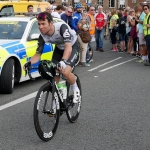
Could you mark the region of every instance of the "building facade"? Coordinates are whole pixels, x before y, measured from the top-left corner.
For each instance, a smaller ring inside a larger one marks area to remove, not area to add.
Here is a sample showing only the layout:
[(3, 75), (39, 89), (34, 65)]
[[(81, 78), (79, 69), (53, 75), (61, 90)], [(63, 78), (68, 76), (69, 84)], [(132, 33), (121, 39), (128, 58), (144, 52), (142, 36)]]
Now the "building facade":
[(62, 1), (62, 2), (60, 1), (61, 0), (53, 0), (51, 1), (56, 1), (57, 4), (62, 4), (62, 3), (63, 2), (66, 2), (69, 6), (70, 4), (73, 5), (73, 4), (76, 5), (76, 3), (80, 3), (84, 6), (88, 3), (92, 5), (92, 6), (101, 5), (103, 6), (104, 10), (109, 10), (113, 8), (116, 8), (130, 6), (132, 8), (134, 8), (138, 3), (146, 1), (149, 2), (150, 0), (62, 0)]

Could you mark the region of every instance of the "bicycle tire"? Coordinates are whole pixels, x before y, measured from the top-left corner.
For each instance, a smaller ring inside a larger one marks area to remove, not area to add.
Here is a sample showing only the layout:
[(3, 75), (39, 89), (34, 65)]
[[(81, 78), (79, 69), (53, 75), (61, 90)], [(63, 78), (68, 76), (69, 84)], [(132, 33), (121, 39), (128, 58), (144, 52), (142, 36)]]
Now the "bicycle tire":
[(86, 61), (88, 63), (93, 57), (93, 53), (94, 53), (93, 49), (90, 44), (88, 44), (88, 48), (87, 52), (88, 58)]
[[(81, 97), (81, 101), (78, 103), (74, 104), (73, 101), (73, 93), (70, 95), (69, 93), (70, 85), (67, 81), (66, 83), (67, 87), (67, 99), (68, 107), (66, 111), (66, 113), (68, 120), (72, 123), (76, 122), (79, 116), (81, 108), (82, 98), (82, 93), (81, 84), (78, 76), (76, 75), (75, 74), (76, 78), (76, 82), (79, 88)], [(76, 114), (71, 116), (71, 108), (72, 110), (75, 106), (76, 107), (77, 105)]]
[[(51, 83), (46, 83), (40, 88), (35, 99), (33, 114), (34, 118), (34, 124), (36, 132), (40, 139), (44, 141), (48, 141), (52, 139), (54, 136), (56, 132), (58, 126), (60, 115), (60, 106), (58, 96), (54, 98), (56, 103), (56, 114), (52, 115), (53, 114), (48, 113), (52, 106), (52, 100), (49, 100), (50, 96), (52, 99), (53, 95), (52, 92), (52, 88), (50, 84)], [(53, 118), (52, 125), (50, 125), (51, 118), (52, 120)], [(46, 96), (42, 101), (42, 99), (44, 96), (45, 93), (46, 95)], [(54, 94), (57, 94), (57, 92), (54, 92)], [(43, 105), (42, 107), (42, 102), (44, 102)], [(45, 110), (44, 107), (44, 103), (45, 105)], [(41, 110), (40, 112), (40, 108), (42, 108)], [(56, 99), (57, 97), (57, 101)], [(42, 113), (42, 117), (41, 115)]]

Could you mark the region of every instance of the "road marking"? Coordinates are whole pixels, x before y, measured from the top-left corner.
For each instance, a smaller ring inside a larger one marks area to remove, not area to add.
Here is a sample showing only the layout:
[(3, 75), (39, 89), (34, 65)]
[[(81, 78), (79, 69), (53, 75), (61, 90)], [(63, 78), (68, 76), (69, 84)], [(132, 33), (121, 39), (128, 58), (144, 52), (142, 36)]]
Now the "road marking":
[[(36, 97), (36, 95), (38, 91), (35, 92), (28, 95), (18, 99), (6, 104), (0, 106), (0, 111), (13, 106), (20, 103), (31, 99), (35, 97)], [(64, 81), (60, 81), (60, 83), (64, 83), (66, 81), (62, 80)]]
[(87, 71), (92, 71), (97, 69), (103, 66), (115, 61), (121, 59), (123, 57), (119, 57), (115, 59), (107, 62), (96, 67), (89, 70)]
[(132, 59), (131, 59), (127, 61), (114, 65), (104, 69), (103, 69), (98, 72), (103, 72), (116, 67), (129, 62), (134, 60), (138, 58), (134, 58)]
[(20, 103), (31, 99), (35, 97), (37, 93), (38, 92), (33, 92), (35, 93), (32, 93), (28, 95), (18, 99), (6, 104), (0, 106), (0, 111), (10, 107), (12, 106)]

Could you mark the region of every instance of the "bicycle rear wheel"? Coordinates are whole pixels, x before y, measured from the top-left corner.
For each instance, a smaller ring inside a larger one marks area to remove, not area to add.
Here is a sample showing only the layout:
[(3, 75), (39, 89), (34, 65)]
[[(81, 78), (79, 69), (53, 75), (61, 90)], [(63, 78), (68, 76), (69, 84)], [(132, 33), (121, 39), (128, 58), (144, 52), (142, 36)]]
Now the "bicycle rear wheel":
[(60, 115), (60, 111), (59, 100), (56, 92), (53, 93), (55, 94), (53, 100), (52, 99), (53, 95), (52, 92), (52, 88), (50, 84), (48, 83), (46, 83), (40, 88), (35, 99), (34, 108), (33, 117), (34, 115), (34, 124), (36, 132), (40, 139), (44, 141), (48, 141), (51, 140), (56, 132), (58, 126)]
[(76, 122), (76, 121), (78, 118), (80, 113), (82, 100), (82, 93), (80, 81), (77, 75), (75, 75), (76, 77), (76, 82), (79, 88), (81, 97), (80, 100), (81, 98), (80, 102), (76, 103), (73, 103), (73, 92), (70, 87), (70, 84), (68, 82), (66, 83), (67, 87), (67, 99), (68, 107), (66, 111), (67, 116), (68, 120), (72, 123)]
[(88, 63), (93, 57), (93, 49), (90, 44), (88, 44), (87, 53), (87, 57), (86, 62)]

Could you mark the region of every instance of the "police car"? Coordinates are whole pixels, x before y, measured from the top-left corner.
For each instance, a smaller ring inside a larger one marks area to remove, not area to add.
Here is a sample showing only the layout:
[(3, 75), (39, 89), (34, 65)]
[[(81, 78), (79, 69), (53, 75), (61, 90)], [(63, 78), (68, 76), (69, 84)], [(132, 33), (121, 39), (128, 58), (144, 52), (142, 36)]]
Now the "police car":
[[(23, 69), (24, 64), (28, 61), (29, 61), (32, 56), (36, 53), (37, 45), (37, 40), (40, 34), (36, 17), (15, 16), (11, 16), (9, 17), (1, 17), (0, 20), (0, 93), (4, 93), (9, 94), (13, 92), (14, 84), (20, 82), (24, 81), (29, 79), (29, 77), (25, 76), (25, 72)], [(54, 45), (50, 43), (46, 43), (44, 47), (43, 53), (41, 57), (42, 60), (51, 60), (54, 48), (55, 45)], [(31, 73), (33, 77), (37, 77), (40, 76), (37, 70), (33, 70), (32, 73)]]

